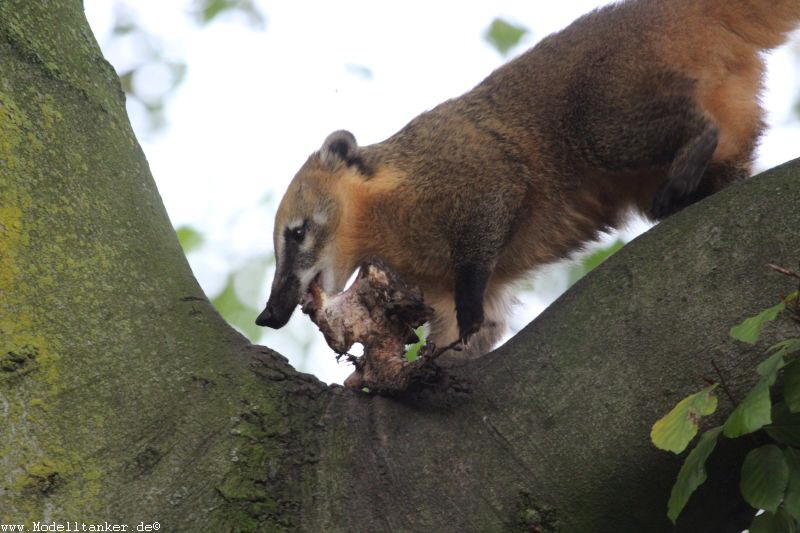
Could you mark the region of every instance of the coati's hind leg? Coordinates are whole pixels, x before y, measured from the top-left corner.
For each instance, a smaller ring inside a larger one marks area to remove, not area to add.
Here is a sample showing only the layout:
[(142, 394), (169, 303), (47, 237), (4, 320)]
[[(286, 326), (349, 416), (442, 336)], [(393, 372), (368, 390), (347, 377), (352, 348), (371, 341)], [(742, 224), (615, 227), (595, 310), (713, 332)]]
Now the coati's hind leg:
[(712, 193), (712, 182), (703, 179), (719, 140), (718, 128), (710, 122), (706, 122), (701, 131), (678, 150), (670, 166), (666, 180), (654, 196), (649, 215), (654, 219), (662, 219), (674, 213)]
[(703, 179), (703, 184), (709, 193), (703, 196), (715, 193), (732, 184), (747, 179), (751, 174), (751, 167), (750, 156), (749, 153), (746, 157), (742, 157), (740, 162), (711, 163)]
[(738, 181), (742, 181), (750, 176), (751, 169), (749, 161), (744, 163), (716, 163), (712, 162), (708, 167), (699, 184), (693, 193), (689, 194), (685, 199), (685, 207), (703, 199), (721, 190), (729, 185)]

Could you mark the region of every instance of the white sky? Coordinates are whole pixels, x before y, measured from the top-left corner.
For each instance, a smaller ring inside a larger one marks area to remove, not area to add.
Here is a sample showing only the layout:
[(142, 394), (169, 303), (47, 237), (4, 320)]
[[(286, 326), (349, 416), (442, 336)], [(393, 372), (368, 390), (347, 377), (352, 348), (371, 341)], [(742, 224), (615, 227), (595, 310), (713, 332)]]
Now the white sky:
[[(174, 226), (191, 225), (205, 235), (207, 245), (189, 258), (198, 280), (211, 298), (223, 287), (228, 272), (271, 249), (274, 206), (297, 169), (330, 132), (342, 128), (352, 130), (361, 145), (382, 141), (419, 113), (470, 89), (504, 61), (482, 38), (493, 18), (500, 16), (532, 30), (514, 53), (522, 52), (544, 36), (569, 24), (574, 18), (605, 2), (574, 0), (568, 2), (494, 1), (490, 3), (410, 0), (400, 4), (371, 1), (263, 1), (260, 5), (267, 18), (266, 30), (257, 31), (236, 20), (215, 22), (201, 29), (191, 20), (190, 1), (130, 0), (139, 24), (162, 41), (168, 55), (188, 64), (185, 81), (167, 102), (168, 128), (158, 136), (139, 138)], [(797, 96), (797, 57), (784, 48), (772, 55), (765, 103), (772, 128), (762, 143), (759, 166), (765, 168), (800, 155), (800, 128), (786, 123)], [(348, 364), (339, 364), (305, 315), (296, 312), (288, 326), (277, 332), (267, 329), (260, 341), (289, 357), (298, 368), (315, 373), (321, 380), (340, 382), (352, 371)], [(122, 71), (137, 59), (137, 47), (124, 39), (109, 40), (113, 4), (105, 0), (84, 0), (87, 17), (109, 61)], [(549, 275), (550, 286), (520, 306), (514, 320), (515, 329), (524, 325), (564, 288), (565, 279)], [(239, 297), (258, 309), (266, 302), (271, 271), (259, 286), (240, 286)], [(141, 78), (142, 90), (160, 85), (157, 68)], [(368, 80), (354, 72), (353, 65), (369, 68), (374, 76)], [(297, 357), (308, 342), (313, 346), (307, 359)], [(128, 107), (135, 128), (139, 109)], [(268, 193), (275, 199), (271, 206), (260, 202)], [(640, 224), (630, 229), (634, 234), (644, 227)]]

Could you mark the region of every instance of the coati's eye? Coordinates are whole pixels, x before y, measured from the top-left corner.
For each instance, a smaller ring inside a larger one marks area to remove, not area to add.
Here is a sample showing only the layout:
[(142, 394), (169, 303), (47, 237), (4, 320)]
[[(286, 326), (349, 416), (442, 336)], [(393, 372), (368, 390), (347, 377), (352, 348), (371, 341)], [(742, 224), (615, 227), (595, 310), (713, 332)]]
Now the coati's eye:
[(308, 224), (305, 220), (302, 225), (294, 228), (286, 228), (286, 236), (287, 240), (291, 240), (300, 243), (304, 240)]

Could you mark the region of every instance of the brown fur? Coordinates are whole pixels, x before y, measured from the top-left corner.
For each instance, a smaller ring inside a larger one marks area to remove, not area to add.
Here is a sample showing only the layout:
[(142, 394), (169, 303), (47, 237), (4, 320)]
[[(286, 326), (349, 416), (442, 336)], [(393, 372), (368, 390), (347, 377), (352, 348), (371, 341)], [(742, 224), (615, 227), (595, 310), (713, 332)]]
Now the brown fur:
[(591, 12), (491, 74), (473, 90), (420, 115), (387, 141), (363, 148), (342, 143), (313, 156), (295, 180), (323, 181), (336, 199), (334, 262), (337, 280), (348, 276), (360, 261), (375, 254), (390, 263), (408, 281), (419, 285), (436, 312), (431, 335), (441, 345), (458, 337), (453, 288), (465, 265), (483, 265), (490, 273), (485, 292), (466, 298), (483, 298), (483, 327), (471, 343), (473, 353), (485, 352), (502, 332), (509, 284), (541, 265), (567, 256), (600, 233), (618, 225), (631, 207), (658, 219), (749, 175), (754, 148), (764, 125), (759, 101), (764, 69), (761, 51), (781, 44), (800, 19), (800, 0), (629, 0)]

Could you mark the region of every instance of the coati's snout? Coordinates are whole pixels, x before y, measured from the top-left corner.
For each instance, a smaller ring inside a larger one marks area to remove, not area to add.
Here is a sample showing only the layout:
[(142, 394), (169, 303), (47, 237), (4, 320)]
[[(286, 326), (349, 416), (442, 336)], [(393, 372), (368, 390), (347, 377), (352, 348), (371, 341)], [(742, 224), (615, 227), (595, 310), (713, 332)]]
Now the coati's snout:
[(278, 329), (284, 326), (289, 320), (295, 309), (300, 302), (301, 297), (300, 286), (300, 280), (294, 275), (289, 275), (278, 284), (274, 285), (271, 293), (265, 308), (257, 318), (255, 322), (258, 325)]

